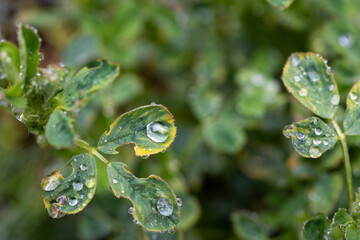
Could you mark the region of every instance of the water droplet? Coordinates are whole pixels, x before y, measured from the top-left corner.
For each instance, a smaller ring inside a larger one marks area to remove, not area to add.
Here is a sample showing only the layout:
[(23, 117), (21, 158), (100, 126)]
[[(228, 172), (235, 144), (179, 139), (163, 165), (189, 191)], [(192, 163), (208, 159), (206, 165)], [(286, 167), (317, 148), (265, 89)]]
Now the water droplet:
[(77, 191), (78, 191), (82, 190), (83, 186), (83, 183), (81, 182), (74, 182), (73, 184), (73, 188)]
[(296, 57), (292, 57), (294, 58), (291, 58), (291, 62), (294, 67), (296, 67), (300, 64), (300, 60)]
[(85, 164), (81, 164), (80, 166), (80, 170), (84, 171), (87, 170), (87, 166)]
[(70, 206), (74, 206), (77, 205), (78, 201), (76, 198), (73, 198), (69, 200), (69, 204)]
[(151, 102), (152, 107), (153, 106), (157, 104), (155, 102)]
[(135, 208), (131, 207), (128, 209), (128, 213), (132, 215), (134, 211), (134, 209)]
[(328, 141), (324, 140), (323, 143), (326, 147), (328, 145)]
[(64, 206), (68, 201), (68, 199), (66, 195), (63, 195), (59, 197), (55, 200), (62, 206)]
[(339, 95), (336, 94), (332, 96), (331, 99), (331, 104), (336, 105), (338, 105), (340, 101), (340, 99)]
[(170, 216), (172, 214), (173, 210), (173, 205), (167, 198), (163, 197), (162, 197), (158, 200), (157, 204), (157, 208), (160, 214), (162, 214), (164, 216)]
[(312, 71), (309, 73), (309, 77), (311, 81), (316, 82), (320, 79), (320, 77), (318, 73), (314, 71)]
[(177, 202), (180, 208), (182, 205), (182, 199), (181, 198), (177, 198)]
[(167, 231), (169, 232), (167, 233), (171, 234), (175, 234), (176, 230), (173, 228)]
[(86, 179), (85, 183), (86, 187), (91, 188), (93, 188), (94, 187), (96, 183), (96, 180), (93, 176), (92, 178)]
[(56, 189), (60, 184), (61, 181), (60, 180), (59, 176), (55, 174), (48, 176), (43, 179), (41, 185), (43, 189), (43, 190), (48, 191), (52, 191)]
[(297, 138), (300, 139), (304, 139), (305, 135), (303, 132), (297, 132), (296, 135)]
[(148, 159), (150, 155), (142, 155), (141, 158), (146, 159)]
[(84, 195), (82, 193), (79, 197), (79, 199), (83, 199), (84, 197)]
[(334, 85), (332, 84), (331, 86), (330, 84), (328, 88), (329, 90), (330, 91), (334, 90)]
[(169, 128), (165, 125), (159, 122), (151, 122), (147, 125), (146, 129), (147, 135), (152, 141), (160, 143), (165, 141), (168, 138), (169, 134)]
[(318, 145), (321, 144), (321, 140), (317, 139), (314, 139), (313, 142), (314, 145)]
[(299, 76), (295, 76), (294, 79), (295, 82), (300, 82), (301, 78)]
[(321, 128), (316, 128), (315, 131), (316, 136), (317, 135), (321, 135), (322, 133), (322, 132)]
[(350, 95), (349, 95), (351, 100), (356, 100), (358, 96), (352, 92), (351, 91)]
[(338, 41), (339, 45), (345, 48), (349, 48), (352, 47), (353, 43), (354, 43), (354, 39), (352, 35), (350, 34), (343, 34), (338, 37)]
[(39, 61), (42, 61), (44, 58), (44, 54), (41, 52), (39, 52)]
[(307, 89), (305, 88), (301, 88), (299, 91), (299, 95), (302, 96), (306, 96), (307, 94)]
[(315, 158), (317, 158), (321, 156), (322, 154), (322, 152), (316, 147), (312, 147), (309, 149), (309, 153), (310, 157)]
[(114, 184), (118, 183), (118, 180), (115, 178), (113, 178), (112, 181)]

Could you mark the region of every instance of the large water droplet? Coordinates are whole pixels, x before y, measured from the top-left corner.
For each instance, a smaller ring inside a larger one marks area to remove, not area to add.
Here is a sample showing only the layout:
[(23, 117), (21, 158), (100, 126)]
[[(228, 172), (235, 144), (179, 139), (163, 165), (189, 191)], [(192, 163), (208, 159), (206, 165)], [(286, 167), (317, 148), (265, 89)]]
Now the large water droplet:
[(169, 128), (165, 125), (159, 122), (151, 122), (146, 126), (147, 135), (152, 141), (160, 143), (165, 141), (168, 138), (169, 134)]
[(328, 145), (328, 141), (324, 140), (323, 143), (326, 147)]
[(70, 206), (74, 206), (77, 205), (78, 201), (76, 198), (73, 198), (69, 200), (69, 204)]
[(64, 206), (68, 201), (68, 199), (66, 195), (63, 195), (59, 197), (55, 200), (62, 206)]
[(321, 135), (322, 133), (322, 129), (320, 128), (316, 128), (315, 131), (316, 136), (317, 135)]
[(296, 135), (297, 138), (301, 140), (302, 139), (304, 139), (305, 135), (303, 132), (297, 132)]
[(317, 139), (314, 139), (313, 142), (314, 145), (318, 145), (321, 144), (321, 140)]
[(94, 187), (96, 183), (96, 180), (93, 176), (92, 178), (86, 179), (85, 183), (86, 187), (91, 188), (93, 188)]
[(332, 96), (331, 99), (331, 104), (336, 105), (338, 105), (340, 101), (340, 99), (339, 95), (336, 94)]
[(309, 149), (309, 153), (310, 157), (315, 158), (317, 158), (321, 156), (322, 154), (322, 152), (316, 147), (312, 147)]
[(309, 74), (310, 80), (314, 82), (317, 82), (320, 78), (319, 74), (317, 72), (313, 71), (312, 70)]
[(114, 184), (118, 183), (118, 180), (115, 178), (113, 178), (112, 181)]
[(85, 164), (81, 164), (80, 166), (80, 170), (84, 171), (87, 170), (87, 166)]
[(173, 210), (173, 205), (167, 198), (163, 197), (162, 197), (158, 200), (157, 204), (157, 208), (160, 214), (162, 214), (164, 216), (170, 216), (172, 214)]
[(301, 88), (299, 91), (299, 95), (302, 96), (306, 96), (307, 94), (307, 89), (305, 88)]
[(83, 183), (81, 182), (74, 182), (73, 184), (73, 188), (77, 191), (78, 191), (82, 190), (83, 186)]
[(41, 185), (43, 189), (43, 190), (48, 191), (52, 191), (56, 189), (60, 184), (61, 181), (60, 181), (59, 177), (55, 174), (48, 176), (43, 179)]

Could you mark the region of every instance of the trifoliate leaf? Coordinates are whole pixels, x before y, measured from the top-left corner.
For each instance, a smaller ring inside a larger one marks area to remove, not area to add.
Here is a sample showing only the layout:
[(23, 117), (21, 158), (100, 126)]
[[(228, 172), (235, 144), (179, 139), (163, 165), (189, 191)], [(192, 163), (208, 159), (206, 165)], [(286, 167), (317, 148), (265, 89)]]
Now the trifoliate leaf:
[(292, 143), (295, 149), (301, 156), (309, 158), (316, 158), (320, 157), (323, 153), (332, 148), (336, 143), (338, 139), (335, 131), (331, 128), (324, 122), (320, 119), (316, 117), (310, 117), (306, 119), (292, 124), (285, 127), (283, 132), (286, 137), (291, 137)]
[(176, 133), (176, 128), (174, 125), (174, 120), (172, 115), (166, 108), (161, 105), (148, 105), (130, 111), (122, 115), (113, 122), (110, 127), (110, 130), (104, 133), (101, 137), (98, 143), (98, 149), (103, 152), (109, 154), (116, 154), (117, 152), (115, 149), (120, 146), (125, 144), (134, 143), (135, 145), (134, 149), (137, 156), (144, 156), (157, 153), (167, 149), (174, 140)]
[(133, 208), (130, 208), (129, 211), (133, 216), (137, 223), (146, 229), (152, 231), (167, 231), (174, 228), (180, 222), (180, 207), (177, 201), (177, 199), (174, 193), (167, 183), (158, 176), (152, 175), (145, 179), (143, 178), (137, 178), (125, 168), (126, 165), (120, 162), (113, 162), (108, 164), (107, 169), (110, 186), (115, 196), (119, 198), (122, 197), (129, 199), (133, 204)]
[[(43, 190), (42, 193), (43, 201), (50, 216), (54, 218), (58, 218), (68, 214), (74, 214), (84, 209), (93, 197), (95, 193), (97, 177), (97, 168), (95, 158), (89, 154), (83, 154), (72, 157), (65, 167), (57, 170), (43, 179), (41, 185)], [(70, 176), (64, 176), (66, 172), (70, 170)]]

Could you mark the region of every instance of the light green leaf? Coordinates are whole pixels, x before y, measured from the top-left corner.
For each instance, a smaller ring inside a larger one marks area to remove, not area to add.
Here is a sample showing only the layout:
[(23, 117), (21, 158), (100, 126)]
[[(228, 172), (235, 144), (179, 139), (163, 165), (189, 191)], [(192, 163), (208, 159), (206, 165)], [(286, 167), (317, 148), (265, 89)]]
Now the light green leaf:
[(236, 212), (231, 215), (231, 219), (234, 231), (240, 239), (255, 240), (264, 240), (269, 239), (264, 229), (264, 228), (257, 218), (257, 216), (253, 213), (242, 211), (238, 212)]
[(6, 78), (10, 85), (10, 86), (14, 86), (18, 81), (19, 75), (19, 69), (20, 63), (19, 56), (19, 52), (16, 46), (13, 44), (9, 42), (3, 41), (4, 42), (0, 42), (0, 69), (2, 76)]
[(347, 108), (345, 112), (343, 125), (345, 131), (347, 135), (360, 135), (360, 108), (359, 103), (360, 99), (360, 81), (358, 81), (351, 89), (347, 97), (346, 104), (347, 104)]
[(314, 213), (319, 212), (323, 212), (327, 214), (331, 212), (338, 200), (343, 189), (343, 178), (338, 174), (324, 174), (317, 180), (315, 184), (310, 190), (308, 195), (309, 199), (309, 203), (310, 207)]
[(325, 239), (328, 234), (330, 227), (330, 220), (328, 220), (326, 216), (322, 213), (319, 213), (312, 218), (311, 218), (305, 223), (303, 235), (303, 239), (306, 240), (321, 240)]
[[(82, 154), (73, 157), (67, 164), (65, 168), (58, 169), (43, 179), (41, 185), (43, 190), (42, 195), (43, 201), (50, 216), (54, 218), (58, 218), (68, 214), (74, 214), (84, 209), (87, 204), (91, 201), (95, 193), (97, 177), (97, 168), (95, 158), (89, 154)], [(70, 171), (69, 176), (64, 176), (64, 174)]]
[(346, 227), (345, 238), (347, 240), (360, 240), (360, 231), (358, 229), (357, 224), (358, 223), (355, 222), (351, 223)]
[(120, 162), (113, 162), (108, 164), (107, 169), (110, 186), (115, 196), (119, 198), (122, 197), (129, 199), (132, 203), (134, 207), (129, 210), (140, 225), (146, 229), (152, 231), (167, 231), (174, 228), (180, 222), (180, 208), (177, 202), (177, 199), (174, 193), (167, 183), (157, 176), (151, 175), (147, 178), (137, 178), (125, 168), (126, 165)]
[(120, 146), (125, 144), (134, 143), (135, 145), (134, 149), (137, 156), (144, 156), (157, 153), (167, 149), (174, 140), (176, 133), (176, 128), (174, 125), (174, 119), (170, 112), (162, 105), (146, 105), (148, 106), (143, 106), (123, 114), (112, 123), (109, 131), (103, 133), (98, 143), (98, 149), (103, 152), (109, 154), (116, 154), (117, 152), (115, 149)]
[(269, 3), (275, 7), (280, 8), (278, 9), (282, 10), (289, 7), (292, 3), (295, 0), (267, 0)]
[(31, 27), (21, 24), (20, 24), (17, 32), (19, 45), (20, 63), (20, 74), (19, 76), (22, 83), (24, 83), (25, 89), (29, 83), (31, 78), (35, 76), (39, 62), (39, 58), (40, 40), (37, 34), (37, 30)]
[(52, 114), (51, 114), (48, 122), (46, 126), (46, 132), (45, 132), (48, 142), (54, 146), (59, 148), (73, 145), (75, 136), (74, 135), (74, 131), (71, 124), (71, 119), (62, 112), (63, 111), (58, 110), (54, 110)]
[(286, 137), (291, 137), (292, 143), (295, 149), (301, 156), (309, 158), (316, 158), (320, 157), (323, 153), (332, 148), (336, 143), (338, 139), (335, 131), (331, 128), (324, 122), (320, 119), (316, 117), (310, 117), (306, 119), (292, 124), (285, 127), (283, 132)]
[(327, 65), (322, 57), (313, 53), (293, 53), (288, 59), (283, 69), (282, 80), (289, 92), (290, 92), (304, 105), (317, 115), (324, 118), (333, 118), (337, 110), (340, 99), (338, 88), (333, 75), (330, 69)]
[(113, 81), (118, 75), (120, 70), (118, 65), (114, 64), (108, 64), (105, 60), (100, 60), (95, 67), (90, 68), (86, 67), (80, 70), (71, 80), (65, 87), (64, 89), (62, 101), (66, 108), (71, 109), (82, 103), (92, 93), (100, 89), (105, 87)]

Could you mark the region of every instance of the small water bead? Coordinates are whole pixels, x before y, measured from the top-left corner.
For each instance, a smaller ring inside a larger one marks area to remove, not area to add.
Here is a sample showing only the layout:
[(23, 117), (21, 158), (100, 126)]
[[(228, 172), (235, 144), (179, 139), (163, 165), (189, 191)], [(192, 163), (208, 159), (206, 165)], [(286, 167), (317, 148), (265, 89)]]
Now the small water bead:
[(296, 135), (297, 138), (301, 140), (302, 139), (304, 139), (305, 135), (303, 132), (297, 132)]
[(351, 91), (350, 95), (349, 95), (351, 100), (356, 100), (358, 96), (352, 92)]
[(78, 204), (78, 200), (75, 198), (73, 198), (69, 200), (69, 204), (70, 206), (74, 206)]
[(180, 208), (182, 205), (182, 199), (181, 198), (177, 198), (177, 202)]
[(295, 76), (294, 79), (295, 82), (300, 82), (301, 78), (299, 76)]
[(118, 180), (115, 178), (113, 178), (112, 181), (114, 184), (118, 183)]
[(58, 176), (55, 174), (48, 176), (45, 178), (43, 180), (41, 184), (43, 190), (48, 191), (52, 191), (56, 189), (60, 184), (60, 180)]
[(316, 128), (315, 131), (316, 136), (317, 135), (321, 135), (322, 133), (322, 132), (321, 128)]
[(334, 85), (332, 84), (333, 85), (329, 85), (328, 89), (330, 90), (328, 91), (333, 91), (334, 89)]
[(332, 96), (331, 99), (331, 104), (336, 105), (338, 105), (340, 101), (340, 99), (339, 95), (336, 94)]
[(79, 199), (83, 199), (84, 197), (84, 195), (80, 195), (79, 198)]
[(169, 232), (167, 233), (171, 234), (175, 234), (176, 232), (177, 231), (173, 228), (167, 231)]
[(315, 139), (314, 141), (313, 139), (313, 144), (316, 145), (317, 145), (321, 144), (321, 140)]
[(323, 143), (323, 145), (327, 146), (329, 144), (328, 141), (324, 140)]
[(87, 166), (85, 164), (81, 164), (80, 166), (80, 170), (84, 171), (87, 170)]
[(128, 209), (128, 213), (132, 215), (134, 213), (134, 209), (135, 208), (131, 207)]
[(296, 57), (292, 57), (294, 58), (291, 58), (291, 62), (294, 67), (296, 67), (300, 64), (300, 60)]
[(147, 125), (146, 129), (147, 135), (152, 141), (160, 143), (165, 141), (168, 138), (169, 134), (169, 127), (159, 122), (151, 122)]
[(86, 187), (91, 188), (93, 188), (94, 187), (96, 183), (96, 180), (93, 176), (92, 178), (86, 179), (85, 183)]
[(83, 183), (81, 182), (74, 182), (73, 184), (73, 188), (77, 191), (79, 191), (83, 189)]
[(305, 88), (301, 88), (299, 91), (299, 95), (302, 96), (306, 96), (307, 94), (307, 89)]
[(320, 79), (320, 77), (318, 73), (314, 71), (312, 71), (309, 73), (309, 77), (311, 81), (316, 82)]
[(173, 210), (173, 205), (167, 198), (163, 197), (162, 197), (158, 200), (157, 204), (157, 208), (160, 214), (162, 214), (164, 216), (170, 216), (172, 214)]
[(309, 153), (310, 157), (315, 158), (317, 158), (321, 156), (322, 154), (322, 152), (316, 147), (312, 147), (309, 149)]
[(150, 155), (142, 155), (141, 158), (144, 159), (148, 159)]

